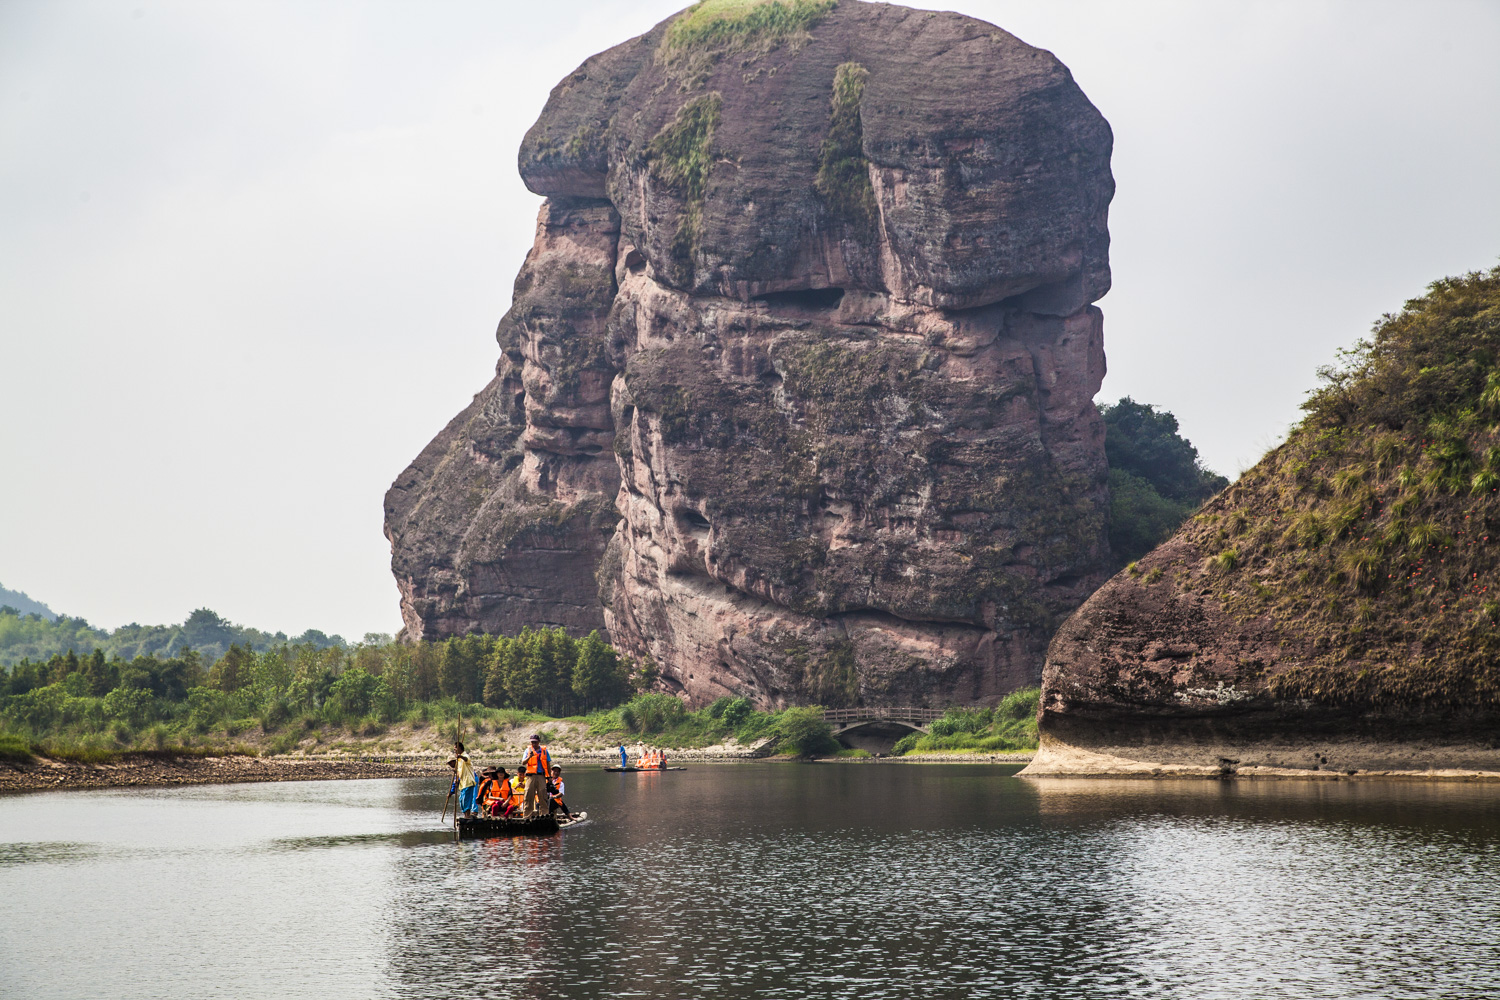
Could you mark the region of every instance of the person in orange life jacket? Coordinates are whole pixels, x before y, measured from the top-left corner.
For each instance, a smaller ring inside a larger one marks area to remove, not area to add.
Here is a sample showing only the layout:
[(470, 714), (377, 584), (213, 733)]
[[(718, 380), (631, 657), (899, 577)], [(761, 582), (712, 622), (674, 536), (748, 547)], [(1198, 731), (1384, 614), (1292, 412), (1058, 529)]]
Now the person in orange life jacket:
[(564, 800), (565, 790), (564, 782), (562, 778), (562, 770), (560, 766), (554, 765), (551, 769), (551, 811), (561, 810), (567, 817), (572, 815)]
[(547, 800), (546, 783), (551, 770), (551, 760), (547, 748), (541, 744), (539, 734), (534, 734), (530, 737), (528, 749), (522, 759), (521, 770), (525, 777), (525, 789), (523, 818), (532, 819)]
[(468, 818), (474, 818), (477, 814), (477, 783), (471, 761), (465, 752), (464, 743), (456, 741), (453, 746), (454, 757), (447, 764), (455, 769), (458, 792), (458, 811)]
[(492, 804), (498, 790), (498, 783), (497, 772), (493, 766), (482, 771), (477, 790), (477, 798), (479, 807), (482, 814), (493, 815)]
[(488, 795), (481, 793), (481, 800), (486, 806), (490, 815), (504, 818), (513, 810), (512, 797), (513, 790), (511, 779), (507, 769), (499, 766), (493, 770), (493, 776)]

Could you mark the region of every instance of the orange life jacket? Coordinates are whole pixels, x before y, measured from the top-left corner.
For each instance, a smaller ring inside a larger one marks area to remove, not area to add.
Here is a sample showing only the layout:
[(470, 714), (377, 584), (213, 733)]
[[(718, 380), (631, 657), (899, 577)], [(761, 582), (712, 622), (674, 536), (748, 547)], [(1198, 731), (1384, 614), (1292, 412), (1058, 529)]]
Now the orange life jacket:
[(528, 749), (524, 762), (524, 770), (527, 775), (550, 775), (551, 771), (550, 755), (546, 746), (540, 745), (537, 750)]

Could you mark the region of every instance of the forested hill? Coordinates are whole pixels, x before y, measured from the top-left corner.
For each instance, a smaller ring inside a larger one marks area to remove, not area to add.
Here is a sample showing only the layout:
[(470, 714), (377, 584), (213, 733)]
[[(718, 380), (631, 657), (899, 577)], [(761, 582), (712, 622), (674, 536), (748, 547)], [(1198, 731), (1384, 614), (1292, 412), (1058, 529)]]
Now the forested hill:
[(46, 605), (29, 597), (25, 592), (11, 590), (0, 584), (0, 607), (9, 607), (23, 614), (37, 614), (50, 621), (54, 620), (59, 616)]
[(107, 657), (119, 657), (128, 660), (147, 655), (169, 657), (191, 647), (207, 662), (215, 662), (233, 643), (260, 652), (281, 644), (310, 645), (319, 648), (345, 645), (344, 638), (312, 629), (291, 638), (283, 632), (270, 633), (228, 622), (210, 609), (197, 609), (180, 625), (125, 625), (111, 631), (92, 627), (85, 619), (59, 615), (51, 620), (38, 611), (28, 613), (5, 599), (0, 602), (0, 667), (8, 667), (24, 659), (43, 661), (55, 654), (65, 654), (71, 650), (81, 657), (101, 648)]

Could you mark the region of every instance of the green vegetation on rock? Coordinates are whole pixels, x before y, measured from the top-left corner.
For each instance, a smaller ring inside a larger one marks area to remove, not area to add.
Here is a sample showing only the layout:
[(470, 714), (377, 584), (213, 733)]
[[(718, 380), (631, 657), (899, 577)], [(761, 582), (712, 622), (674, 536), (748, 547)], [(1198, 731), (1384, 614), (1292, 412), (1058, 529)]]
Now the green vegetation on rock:
[(700, 0), (676, 17), (668, 27), (656, 58), (688, 88), (700, 86), (720, 56), (727, 52), (749, 52), (763, 55), (782, 44), (798, 45), (811, 29), (837, 5), (837, 0)]
[[(1243, 622), (1275, 621), (1283, 645), (1297, 647), (1295, 665), (1267, 679), (1272, 696), (1375, 711), (1500, 710), (1500, 268), (1439, 281), (1375, 327), (1374, 333), (1321, 373), (1324, 383), (1304, 404), (1308, 415), (1286, 440), (1193, 521), (1185, 533), (1215, 573), (1213, 587), (1223, 606)], [(1204, 586), (1183, 573), (1177, 586)]]
[(1105, 424), (1111, 498), (1110, 544), (1118, 566), (1137, 559), (1169, 537), (1204, 500), (1228, 486), (1228, 480), (1203, 467), (1195, 447), (1178, 433), (1178, 422), (1172, 413), (1124, 397), (1116, 404), (1099, 407)]
[(1037, 713), (1041, 689), (1033, 687), (1013, 692), (992, 708), (951, 708), (944, 716), (932, 723), (930, 733), (912, 733), (897, 742), (894, 751), (898, 755), (924, 752), (998, 752), (1036, 749), (1038, 742)]
[(711, 145), (722, 107), (720, 94), (712, 93), (687, 101), (678, 111), (674, 119), (653, 138), (646, 148), (646, 158), (652, 173), (659, 181), (683, 193), (685, 209), (674, 239), (673, 254), (683, 261), (690, 260), (696, 249), (702, 226), (702, 214), (712, 162)]
[(863, 149), (863, 136), (860, 106), (868, 71), (859, 63), (847, 62), (837, 66), (834, 78), (829, 133), (821, 146), (815, 187), (835, 217), (855, 227), (862, 236), (870, 237), (877, 217), (877, 209)]

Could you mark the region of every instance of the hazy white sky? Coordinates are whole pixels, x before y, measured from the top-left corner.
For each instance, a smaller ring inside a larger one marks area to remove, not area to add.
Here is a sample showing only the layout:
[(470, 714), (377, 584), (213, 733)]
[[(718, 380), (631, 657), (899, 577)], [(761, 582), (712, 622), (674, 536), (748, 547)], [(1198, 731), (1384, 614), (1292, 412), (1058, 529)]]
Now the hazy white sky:
[[(644, 30), (686, 2), (281, 2), (0, 0), (0, 582), (101, 625), (176, 621), (205, 604), (237, 622), (274, 630), (393, 631), (400, 625), (380, 502), (392, 478), (491, 375), (497, 351), (492, 335), (531, 237), (537, 203), (516, 177), (515, 150), (553, 84), (590, 54)], [(1172, 409), (1211, 466), (1233, 476), (1283, 436), (1319, 366), (1437, 276), (1492, 266), (1500, 255), (1500, 4), (1486, 0), (1181, 3), (972, 0), (941, 5), (994, 22), (1061, 57), (1114, 127), (1113, 290), (1103, 301), (1109, 369), (1101, 400), (1128, 395)]]

